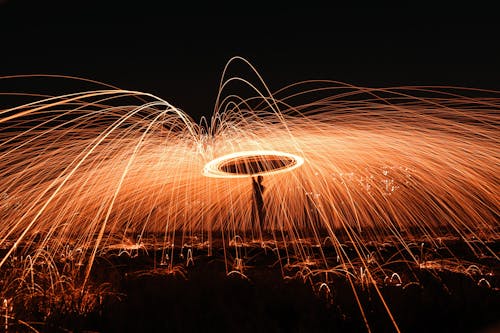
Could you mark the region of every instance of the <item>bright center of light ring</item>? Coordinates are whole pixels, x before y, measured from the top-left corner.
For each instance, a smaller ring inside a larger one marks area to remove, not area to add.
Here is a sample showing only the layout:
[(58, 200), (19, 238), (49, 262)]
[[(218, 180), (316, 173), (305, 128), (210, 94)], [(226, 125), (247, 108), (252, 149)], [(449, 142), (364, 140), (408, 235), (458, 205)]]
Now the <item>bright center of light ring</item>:
[(261, 175), (268, 175), (290, 171), (302, 165), (305, 161), (302, 157), (292, 154), (278, 151), (264, 150), (259, 150), (255, 151), (243, 151), (225, 155), (211, 161), (204, 166), (202, 174), (208, 177), (223, 178), (240, 178)]

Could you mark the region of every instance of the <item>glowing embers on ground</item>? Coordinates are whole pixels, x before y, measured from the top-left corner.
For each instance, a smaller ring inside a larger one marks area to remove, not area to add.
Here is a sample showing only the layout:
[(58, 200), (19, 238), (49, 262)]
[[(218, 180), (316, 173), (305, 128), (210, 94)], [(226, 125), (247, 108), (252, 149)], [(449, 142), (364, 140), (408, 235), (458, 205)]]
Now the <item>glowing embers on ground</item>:
[(292, 154), (278, 151), (262, 150), (244, 151), (225, 155), (211, 161), (204, 166), (203, 173), (205, 176), (219, 178), (239, 178), (260, 175), (269, 175), (293, 170), (302, 165), (305, 161), (302, 157)]

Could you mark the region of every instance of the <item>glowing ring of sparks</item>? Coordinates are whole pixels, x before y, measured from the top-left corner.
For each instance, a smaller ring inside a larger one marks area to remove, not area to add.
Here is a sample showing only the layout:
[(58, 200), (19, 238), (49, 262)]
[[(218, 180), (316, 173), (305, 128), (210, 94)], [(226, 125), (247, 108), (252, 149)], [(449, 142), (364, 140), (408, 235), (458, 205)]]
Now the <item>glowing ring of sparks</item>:
[(278, 151), (266, 150), (257, 150), (255, 151), (245, 151), (228, 154), (215, 159), (206, 164), (203, 169), (203, 175), (208, 177), (221, 178), (241, 178), (259, 175), (270, 175), (290, 171), (300, 166), (305, 162), (302, 157), (292, 154)]

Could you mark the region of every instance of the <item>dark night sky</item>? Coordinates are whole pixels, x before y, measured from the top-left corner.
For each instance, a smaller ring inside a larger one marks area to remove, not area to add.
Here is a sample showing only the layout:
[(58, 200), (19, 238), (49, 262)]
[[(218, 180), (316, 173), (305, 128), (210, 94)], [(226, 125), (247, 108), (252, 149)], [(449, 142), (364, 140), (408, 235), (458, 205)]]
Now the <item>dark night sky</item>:
[(245, 57), (256, 66), (273, 91), (292, 82), (310, 79), (331, 79), (364, 86), (424, 85), (455, 85), (500, 90), (500, 22), (493, 8), (402, 7), (347, 5), (323, 7), (312, 4), (305, 8), (273, 5), (264, 6), (249, 2), (245, 5), (199, 7), (193, 2), (163, 8), (138, 1), (134, 5), (118, 4), (114, 7), (69, 0), (62, 6), (41, 1), (36, 6), (29, 1), (0, 0), (0, 75), (38, 73), (74, 75), (93, 79), (116, 85), (122, 88), (146, 91), (162, 97), (197, 118), (202, 114), (211, 114), (222, 69), (229, 58), (238, 55)]

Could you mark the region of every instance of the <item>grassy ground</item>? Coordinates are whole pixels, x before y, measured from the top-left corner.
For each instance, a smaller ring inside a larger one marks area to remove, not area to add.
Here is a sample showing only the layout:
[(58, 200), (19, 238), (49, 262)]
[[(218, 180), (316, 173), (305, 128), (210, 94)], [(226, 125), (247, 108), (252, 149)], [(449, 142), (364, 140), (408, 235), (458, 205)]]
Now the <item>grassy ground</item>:
[[(16, 319), (22, 319), (41, 332), (91, 331), (96, 332), (257, 332), (364, 332), (366, 327), (352, 288), (345, 274), (331, 274), (327, 285), (321, 286), (321, 276), (302, 274), (305, 267), (285, 270), (288, 277), (284, 279), (275, 252), (256, 248), (242, 250), (245, 269), (226, 274), (226, 264), (222, 250), (209, 256), (202, 251), (195, 252), (194, 260), (186, 267), (187, 258), (173, 269), (160, 264), (161, 252), (140, 251), (135, 255), (118, 255), (115, 251), (97, 259), (92, 272), (92, 280), (83, 293), (75, 279), (73, 290), (67, 286), (61, 294), (71, 294), (65, 298), (58, 293), (42, 292), (50, 289), (34, 276), (35, 282), (41, 289), (36, 297), (25, 298), (24, 303), (12, 301), (13, 306), (10, 312), (9, 331), (31, 331)], [(500, 266), (497, 261), (486, 258), (477, 266), (461, 265), (457, 262), (429, 260), (423, 265), (409, 265), (396, 262), (388, 264), (387, 271), (399, 273), (379, 280), (378, 286), (402, 332), (486, 332), (500, 330), (500, 290), (498, 286), (498, 273)], [(374, 287), (355, 276), (352, 280), (370, 328), (373, 332), (390, 332), (395, 330)], [(228, 271), (232, 270), (236, 261), (229, 261)], [(462, 247), (456, 245), (453, 251), (460, 252)], [(174, 260), (180, 263), (182, 258), (178, 257)], [(395, 249), (385, 249), (389, 253)]]

